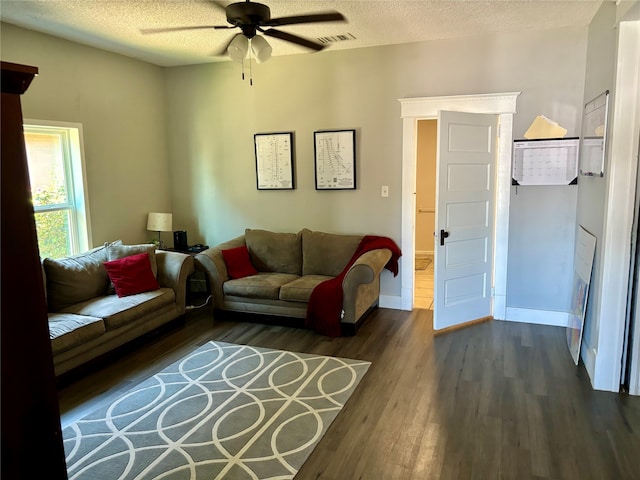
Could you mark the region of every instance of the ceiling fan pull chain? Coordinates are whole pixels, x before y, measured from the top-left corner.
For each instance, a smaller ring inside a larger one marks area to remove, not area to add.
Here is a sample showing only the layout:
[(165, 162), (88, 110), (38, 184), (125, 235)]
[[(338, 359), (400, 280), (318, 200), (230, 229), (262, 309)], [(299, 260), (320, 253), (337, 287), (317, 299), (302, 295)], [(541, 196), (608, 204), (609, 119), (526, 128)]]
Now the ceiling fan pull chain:
[[(250, 48), (249, 49), (249, 68), (250, 82), (250, 86), (254, 85), (253, 84), (252, 71), (252, 63), (253, 55), (252, 48)], [(250, 38), (249, 43), (250, 47), (251, 47), (251, 40)]]
[(254, 85), (253, 84), (252, 71), (252, 58), (249, 59), (249, 60), (250, 80), (250, 86)]

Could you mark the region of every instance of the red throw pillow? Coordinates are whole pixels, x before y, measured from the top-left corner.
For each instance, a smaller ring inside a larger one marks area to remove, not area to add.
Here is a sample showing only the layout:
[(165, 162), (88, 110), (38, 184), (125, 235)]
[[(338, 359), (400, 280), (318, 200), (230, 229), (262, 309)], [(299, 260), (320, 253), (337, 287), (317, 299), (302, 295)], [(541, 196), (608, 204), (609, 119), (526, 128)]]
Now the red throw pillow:
[(104, 263), (106, 269), (110, 279), (114, 285), (115, 291), (118, 297), (122, 297), (153, 290), (161, 288), (153, 274), (148, 253), (144, 252)]
[(236, 279), (257, 274), (258, 272), (251, 262), (248, 250), (246, 246), (243, 246), (221, 251), (225, 262), (228, 274), (231, 279)]

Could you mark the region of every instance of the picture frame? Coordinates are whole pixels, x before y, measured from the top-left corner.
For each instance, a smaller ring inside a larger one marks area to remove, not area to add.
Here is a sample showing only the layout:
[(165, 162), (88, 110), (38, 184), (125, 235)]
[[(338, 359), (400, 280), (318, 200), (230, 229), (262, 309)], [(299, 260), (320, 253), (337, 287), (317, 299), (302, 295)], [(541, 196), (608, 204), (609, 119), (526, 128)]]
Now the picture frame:
[(582, 121), (579, 151), (579, 156), (580, 174), (584, 176), (598, 176), (602, 177), (604, 174), (605, 164), (608, 117), (609, 89), (604, 92), (585, 104)]
[(575, 364), (579, 363), (586, 310), (587, 306), (591, 276), (597, 239), (580, 224), (575, 242), (574, 261), (574, 275), (571, 304), (566, 332), (566, 338), (568, 347)]
[(256, 165), (256, 181), (258, 190), (291, 190), (295, 189), (294, 165), (294, 137), (293, 132), (279, 132), (275, 133), (258, 133), (254, 134), (255, 157)]
[(355, 129), (346, 129), (344, 130), (324, 130), (314, 132), (315, 190), (356, 190), (356, 168)]

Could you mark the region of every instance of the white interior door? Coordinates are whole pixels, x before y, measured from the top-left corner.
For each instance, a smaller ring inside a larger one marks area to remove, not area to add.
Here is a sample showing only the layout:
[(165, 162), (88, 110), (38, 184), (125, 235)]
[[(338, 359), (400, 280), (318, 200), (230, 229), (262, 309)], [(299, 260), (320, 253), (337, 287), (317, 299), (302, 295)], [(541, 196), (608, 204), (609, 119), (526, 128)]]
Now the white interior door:
[(492, 288), (495, 176), (498, 116), (494, 115), (441, 111), (438, 116), (436, 214), (436, 234), (434, 276), (434, 330), (443, 329), (492, 315)]

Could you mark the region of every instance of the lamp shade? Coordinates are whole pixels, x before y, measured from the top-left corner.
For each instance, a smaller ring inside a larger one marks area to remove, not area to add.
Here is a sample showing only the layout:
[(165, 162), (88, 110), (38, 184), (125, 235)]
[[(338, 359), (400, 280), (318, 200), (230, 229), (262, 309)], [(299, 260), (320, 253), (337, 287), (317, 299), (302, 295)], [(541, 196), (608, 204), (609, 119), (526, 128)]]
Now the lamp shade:
[(243, 34), (239, 33), (234, 38), (229, 45), (227, 49), (227, 53), (231, 59), (237, 62), (242, 62), (246, 55), (249, 47), (249, 40)]
[(250, 41), (252, 52), (258, 63), (262, 63), (270, 59), (272, 52), (272, 48), (266, 40), (261, 36), (256, 35)]
[(148, 216), (147, 226), (147, 230), (160, 232), (163, 231), (172, 231), (172, 213), (149, 213)]

